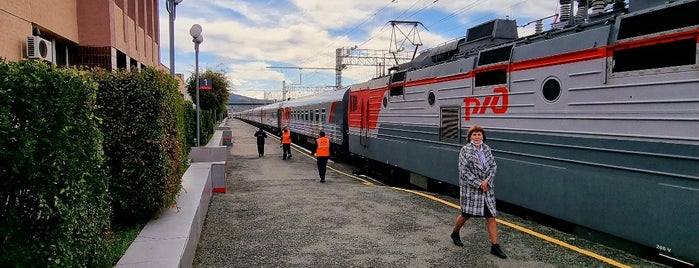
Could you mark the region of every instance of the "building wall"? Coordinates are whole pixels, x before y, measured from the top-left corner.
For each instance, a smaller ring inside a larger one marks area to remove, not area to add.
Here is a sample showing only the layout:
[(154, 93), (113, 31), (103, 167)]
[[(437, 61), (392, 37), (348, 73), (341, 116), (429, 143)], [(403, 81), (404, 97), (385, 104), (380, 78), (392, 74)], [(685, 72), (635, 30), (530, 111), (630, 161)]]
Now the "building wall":
[(105, 0), (78, 0), (79, 4), (77, 7), (78, 13), (77, 20), (79, 27), (79, 32), (80, 36), (79, 43), (82, 46), (97, 47), (113, 46), (114, 42), (113, 42), (115, 30), (114, 24), (112, 23), (115, 11), (113, 10), (111, 1)]
[(3, 36), (3, 41), (0, 45), (0, 57), (10, 61), (17, 61), (23, 57), (23, 50), (26, 40), (27, 33), (31, 34), (32, 29), (30, 23), (21, 17), (16, 16), (12, 14), (22, 13), (24, 14), (29, 13), (21, 11), (21, 10), (19, 1), (5, 0), (0, 0), (0, 25), (2, 25), (1, 31)]
[(16, 61), (26, 57), (26, 42), (27, 36), (31, 36), (33, 32), (32, 25), (34, 24), (43, 32), (41, 34), (52, 35), (69, 42), (77, 42), (78, 38), (76, 0), (0, 0), (0, 33), (3, 37), (3, 41), (0, 45), (0, 56), (11, 61)]
[[(13, 61), (26, 59), (26, 44), (27, 36), (33, 36), (33, 26), (41, 31), (41, 37), (54, 41), (56, 49), (69, 52), (63, 52), (62, 58), (68, 58), (68, 64), (94, 64), (112, 69), (117, 67), (118, 56), (126, 57), (124, 67), (129, 68), (133, 59), (143, 65), (161, 68), (160, 60), (158, 0), (0, 0), (0, 33), (4, 37), (0, 45), (0, 57)], [(110, 50), (110, 56), (105, 57), (105, 49)], [(98, 54), (88, 55), (93, 52)]]

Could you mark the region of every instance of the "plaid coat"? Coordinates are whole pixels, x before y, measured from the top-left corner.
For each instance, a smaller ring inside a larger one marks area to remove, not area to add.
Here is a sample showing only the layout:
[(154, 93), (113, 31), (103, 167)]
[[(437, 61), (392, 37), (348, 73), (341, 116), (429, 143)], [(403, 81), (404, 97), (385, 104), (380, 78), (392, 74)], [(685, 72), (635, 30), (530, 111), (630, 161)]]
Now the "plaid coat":
[[(486, 205), (493, 215), (497, 217), (497, 212), (495, 202), (494, 183), (494, 179), (497, 167), (492, 154), (490, 147), (484, 143), (482, 145), (483, 152), (488, 161), (484, 168), (482, 162), (476, 153), (475, 145), (469, 143), (462, 147), (460, 151), (458, 164), (460, 185), (461, 189), (460, 194), (460, 203), (462, 212), (473, 215), (484, 215), (483, 209)], [(484, 193), (480, 188), (480, 183), (485, 180), (488, 180), (489, 190)]]

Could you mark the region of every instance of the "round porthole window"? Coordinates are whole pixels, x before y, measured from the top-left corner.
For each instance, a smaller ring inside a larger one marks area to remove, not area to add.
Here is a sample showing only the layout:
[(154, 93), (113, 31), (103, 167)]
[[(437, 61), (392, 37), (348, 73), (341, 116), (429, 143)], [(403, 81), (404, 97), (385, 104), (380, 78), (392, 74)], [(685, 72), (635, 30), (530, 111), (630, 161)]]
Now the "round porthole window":
[(549, 102), (554, 102), (560, 97), (561, 91), (561, 87), (560, 82), (556, 79), (552, 78), (548, 78), (544, 83), (542, 89), (542, 93), (544, 98)]
[(385, 96), (384, 95), (382, 102), (383, 106), (386, 107), (387, 107), (388, 101), (387, 97)]
[(434, 92), (429, 92), (428, 95), (427, 100), (430, 106), (434, 105), (435, 101), (435, 96)]

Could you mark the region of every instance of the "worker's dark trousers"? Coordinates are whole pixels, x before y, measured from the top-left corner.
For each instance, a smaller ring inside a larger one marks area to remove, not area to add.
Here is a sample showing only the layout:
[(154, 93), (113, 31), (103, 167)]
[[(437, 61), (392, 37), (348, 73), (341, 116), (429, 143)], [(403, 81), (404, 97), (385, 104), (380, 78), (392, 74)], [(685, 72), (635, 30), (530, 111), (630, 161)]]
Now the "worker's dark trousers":
[(317, 157), (317, 164), (320, 178), (321, 182), (325, 180), (326, 168), (329, 157)]
[(284, 143), (282, 147), (283, 149), (283, 158), (284, 160), (291, 156), (291, 144)]
[(264, 155), (264, 143), (260, 143), (262, 144), (257, 144), (258, 154), (260, 157)]

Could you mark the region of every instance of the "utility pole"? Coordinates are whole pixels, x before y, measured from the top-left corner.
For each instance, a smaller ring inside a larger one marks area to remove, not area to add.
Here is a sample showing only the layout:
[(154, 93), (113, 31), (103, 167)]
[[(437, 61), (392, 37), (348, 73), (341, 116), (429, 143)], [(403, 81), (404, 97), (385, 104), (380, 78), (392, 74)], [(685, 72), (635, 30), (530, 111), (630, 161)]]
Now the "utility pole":
[(282, 82), (282, 101), (286, 101), (286, 95), (287, 91), (286, 86), (286, 82), (284, 79)]
[(342, 70), (347, 68), (348, 65), (363, 66), (372, 66), (376, 67), (376, 71), (375, 76), (378, 77), (385, 75), (387, 60), (393, 59), (396, 63), (396, 65), (403, 63), (408, 62), (412, 59), (411, 53), (404, 51), (391, 51), (381, 50), (359, 49), (355, 46), (349, 48), (345, 47), (336, 49), (336, 88), (339, 89), (342, 87), (341, 76)]

